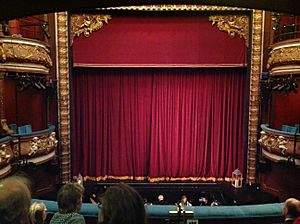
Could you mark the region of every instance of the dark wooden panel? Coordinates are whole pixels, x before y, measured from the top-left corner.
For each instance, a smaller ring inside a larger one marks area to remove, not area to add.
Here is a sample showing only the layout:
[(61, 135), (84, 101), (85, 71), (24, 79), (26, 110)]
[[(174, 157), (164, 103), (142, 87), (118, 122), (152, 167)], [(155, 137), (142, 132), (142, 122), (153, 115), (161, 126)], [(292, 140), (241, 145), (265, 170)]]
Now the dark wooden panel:
[(260, 178), (261, 188), (265, 191), (270, 192), (277, 195), (280, 199), (282, 201), (290, 197), (298, 197), (300, 194), (300, 169), (294, 168), (292, 164), (288, 165), (289, 164), (277, 164), (269, 162), (266, 166), (267, 166), (264, 171), (260, 171)]

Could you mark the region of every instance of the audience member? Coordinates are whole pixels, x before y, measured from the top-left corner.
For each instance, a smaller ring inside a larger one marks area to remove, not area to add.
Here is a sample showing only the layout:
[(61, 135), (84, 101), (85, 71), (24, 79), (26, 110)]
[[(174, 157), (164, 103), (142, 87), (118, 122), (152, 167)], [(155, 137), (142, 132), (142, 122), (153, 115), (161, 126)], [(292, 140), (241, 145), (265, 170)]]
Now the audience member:
[(211, 204), (211, 206), (219, 206), (220, 204), (220, 202), (216, 200), (214, 200)]
[(0, 224), (29, 224), (30, 222), (28, 216), (30, 206), (31, 202), (31, 194), (29, 188), (29, 184), (27, 179), (20, 177), (13, 176), (5, 179), (0, 182)]
[(179, 201), (179, 206), (183, 207), (188, 206), (192, 206), (192, 205), (188, 200), (186, 195), (182, 195), (181, 198), (180, 203)]
[(79, 214), (80, 208), (81, 208), (83, 193), (84, 189), (83, 186), (77, 183), (68, 183), (63, 186), (62, 186), (58, 192), (57, 199), (58, 206), (59, 212), (55, 213), (50, 222), (50, 224), (81, 224), (85, 224), (85, 221), (83, 216)]
[(149, 201), (148, 200), (147, 198), (142, 199), (144, 200), (144, 205), (151, 205), (153, 204)]
[(164, 195), (160, 194), (159, 196), (158, 194), (158, 200), (157, 204), (162, 205), (168, 204), (167, 203), (165, 200)]
[(100, 224), (145, 224), (145, 210), (143, 200), (136, 190), (125, 184), (118, 184), (107, 189), (102, 200), (102, 208), (99, 214), (98, 220)]
[(291, 224), (298, 218), (300, 214), (300, 201), (294, 198), (290, 198), (285, 201), (283, 209), (283, 214), (285, 218), (284, 224), (285, 223)]
[(29, 213), (30, 219), (32, 224), (44, 224), (45, 221), (47, 217), (47, 209), (44, 203), (42, 203), (34, 202), (30, 207)]
[(204, 206), (208, 205), (208, 199), (207, 198), (203, 196), (204, 197), (199, 198), (199, 204), (200, 206)]

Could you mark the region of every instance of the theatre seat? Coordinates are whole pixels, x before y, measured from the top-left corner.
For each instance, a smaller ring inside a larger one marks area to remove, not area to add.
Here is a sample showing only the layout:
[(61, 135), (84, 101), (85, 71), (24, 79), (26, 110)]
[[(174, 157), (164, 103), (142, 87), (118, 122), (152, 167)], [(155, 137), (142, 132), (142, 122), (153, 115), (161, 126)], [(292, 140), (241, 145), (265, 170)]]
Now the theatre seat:
[(299, 124), (298, 124), (294, 126), (286, 125), (282, 125), (282, 126), (281, 130), (289, 133), (299, 133)]
[(14, 134), (18, 133), (18, 128), (16, 124), (10, 124), (8, 125), (10, 129), (14, 132)]
[(26, 125), (18, 127), (18, 134), (21, 134), (19, 135), (24, 134), (28, 134), (32, 133), (32, 126), (30, 125)]

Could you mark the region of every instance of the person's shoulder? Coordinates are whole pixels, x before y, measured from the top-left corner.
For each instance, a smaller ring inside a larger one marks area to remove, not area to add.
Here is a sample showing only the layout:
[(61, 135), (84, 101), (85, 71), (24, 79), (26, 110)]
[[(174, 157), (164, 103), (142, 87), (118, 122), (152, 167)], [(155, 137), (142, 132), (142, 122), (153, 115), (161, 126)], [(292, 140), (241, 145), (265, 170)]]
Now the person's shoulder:
[(83, 215), (76, 213), (72, 213), (72, 216), (70, 218), (68, 223), (73, 224), (85, 224), (85, 220)]
[(68, 224), (85, 224), (85, 220), (83, 216), (81, 214), (75, 213), (69, 213), (63, 214), (59, 213), (55, 213), (52, 218), (49, 224), (59, 224), (63, 223)]
[(57, 212), (55, 213), (54, 214), (51, 219), (49, 224), (54, 224), (60, 221), (60, 217), (61, 217), (59, 213)]

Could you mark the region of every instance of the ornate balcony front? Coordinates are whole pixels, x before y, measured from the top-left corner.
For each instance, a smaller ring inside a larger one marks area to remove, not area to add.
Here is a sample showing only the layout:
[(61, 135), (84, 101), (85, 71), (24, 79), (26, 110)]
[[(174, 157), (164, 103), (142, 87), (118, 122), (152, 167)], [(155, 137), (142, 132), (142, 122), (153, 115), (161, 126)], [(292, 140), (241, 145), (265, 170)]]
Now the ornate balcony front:
[(296, 38), (298, 39), (293, 39), (279, 42), (271, 46), (271, 52), (270, 50), (267, 66), (267, 68), (272, 76), (285, 75), (296, 74), (300, 74), (300, 38)]
[(0, 178), (5, 176), (9, 174), (10, 173), (12, 169), (11, 162), (14, 156), (13, 153), (10, 143), (12, 138), (9, 136), (6, 137), (1, 139), (0, 140)]
[(15, 37), (0, 37), (0, 71), (7, 72), (22, 72), (44, 74), (49, 74), (49, 70), (52, 65), (52, 61), (50, 57), (50, 51), (48, 46), (44, 43), (40, 41), (31, 39)]
[(261, 127), (262, 131), (261, 132), (261, 136), (259, 140), (259, 144), (261, 145), (262, 151), (262, 156), (274, 162), (289, 162), (300, 168), (300, 135), (299, 130), (296, 126), (294, 130), (278, 130), (270, 128), (267, 124), (262, 124)]

